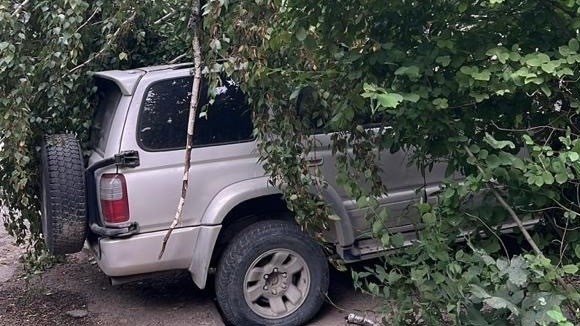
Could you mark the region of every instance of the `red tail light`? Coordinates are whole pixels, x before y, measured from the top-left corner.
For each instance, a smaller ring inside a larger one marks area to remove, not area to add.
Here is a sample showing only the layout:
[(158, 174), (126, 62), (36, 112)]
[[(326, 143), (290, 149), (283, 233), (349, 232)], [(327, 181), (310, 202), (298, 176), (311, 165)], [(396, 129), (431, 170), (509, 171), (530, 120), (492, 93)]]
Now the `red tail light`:
[(128, 221), (130, 217), (129, 212), (127, 189), (125, 177), (121, 174), (103, 174), (100, 181), (100, 198), (101, 208), (104, 220), (109, 223), (119, 223)]

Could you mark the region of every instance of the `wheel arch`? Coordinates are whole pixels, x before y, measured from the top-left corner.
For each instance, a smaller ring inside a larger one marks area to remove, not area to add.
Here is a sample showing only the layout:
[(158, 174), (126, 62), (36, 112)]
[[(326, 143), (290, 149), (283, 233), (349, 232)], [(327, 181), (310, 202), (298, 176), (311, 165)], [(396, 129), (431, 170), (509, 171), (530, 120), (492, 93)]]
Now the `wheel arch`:
[[(201, 222), (203, 228), (198, 237), (193, 251), (193, 255), (189, 270), (196, 285), (201, 288), (205, 287), (210, 266), (220, 257), (221, 252), (234, 235), (244, 228), (256, 222), (266, 219), (286, 219), (293, 219), (283, 199), (280, 191), (269, 183), (267, 177), (261, 177), (235, 183), (221, 190), (214, 198), (205, 210)], [(325, 199), (341, 219), (333, 224), (333, 232), (338, 243), (343, 246), (352, 244), (354, 240), (352, 224), (339, 196), (334, 189), (328, 187), (323, 194)]]

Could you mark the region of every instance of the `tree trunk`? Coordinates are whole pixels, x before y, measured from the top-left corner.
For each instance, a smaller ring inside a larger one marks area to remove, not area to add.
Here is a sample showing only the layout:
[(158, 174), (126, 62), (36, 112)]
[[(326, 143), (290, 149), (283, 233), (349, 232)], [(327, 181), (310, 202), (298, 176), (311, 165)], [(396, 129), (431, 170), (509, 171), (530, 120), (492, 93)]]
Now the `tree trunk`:
[(161, 259), (165, 251), (167, 243), (173, 231), (180, 221), (187, 194), (189, 177), (189, 173), (194, 130), (195, 126), (195, 119), (197, 115), (199, 100), (202, 75), (202, 57), (200, 43), (201, 19), (200, 0), (192, 0), (192, 9), (190, 19), (188, 25), (193, 34), (192, 45), (194, 60), (193, 79), (192, 92), (189, 111), (184, 168), (182, 182), (181, 197), (178, 204), (175, 216), (166, 234), (163, 239), (161, 250), (158, 258)]

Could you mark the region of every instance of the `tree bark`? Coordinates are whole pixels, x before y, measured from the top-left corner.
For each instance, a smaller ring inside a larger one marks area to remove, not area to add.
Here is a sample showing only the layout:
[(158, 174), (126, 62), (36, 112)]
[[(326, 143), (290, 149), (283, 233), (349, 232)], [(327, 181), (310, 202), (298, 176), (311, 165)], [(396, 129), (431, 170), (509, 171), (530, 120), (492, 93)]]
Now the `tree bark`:
[(200, 42), (201, 20), (201, 11), (200, 0), (193, 0), (191, 14), (188, 26), (193, 35), (192, 44), (194, 62), (192, 92), (189, 111), (186, 145), (184, 168), (182, 182), (181, 196), (177, 208), (176, 213), (170, 226), (166, 234), (163, 239), (161, 250), (157, 259), (161, 259), (165, 251), (167, 243), (173, 230), (177, 227), (181, 219), (187, 193), (189, 180), (189, 173), (194, 130), (195, 126), (195, 119), (197, 115), (199, 100), (202, 75), (202, 58)]

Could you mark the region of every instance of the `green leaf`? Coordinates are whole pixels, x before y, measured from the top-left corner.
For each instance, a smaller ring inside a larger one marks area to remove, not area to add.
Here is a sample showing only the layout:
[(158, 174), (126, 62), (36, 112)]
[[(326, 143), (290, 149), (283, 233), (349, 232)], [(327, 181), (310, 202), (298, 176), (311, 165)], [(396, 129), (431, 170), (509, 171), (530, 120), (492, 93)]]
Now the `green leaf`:
[(302, 42), (306, 39), (307, 35), (307, 33), (305, 29), (301, 27), (296, 31), (295, 36), (298, 41)]
[(451, 60), (450, 56), (439, 56), (441, 57), (437, 57), (435, 61), (439, 64), (444, 67), (446, 67), (450, 64)]
[(568, 274), (576, 274), (578, 271), (579, 270), (577, 265), (571, 264), (567, 265), (564, 265), (562, 268), (563, 271)]
[(530, 136), (526, 134), (525, 134), (521, 136), (523, 137), (522, 138), (527, 145), (533, 145), (534, 143), (534, 142)]
[(468, 305), (467, 310), (466, 317), (469, 322), (469, 326), (490, 326), (490, 325), (487, 321), (482, 313), (478, 310), (473, 307), (473, 305)]
[(396, 282), (402, 278), (402, 275), (393, 270), (391, 270), (388, 275), (387, 280), (390, 283), (388, 284), (392, 284)]
[(390, 236), (387, 231), (381, 236), (381, 244), (386, 247), (390, 245)]
[(540, 88), (544, 94), (548, 97), (550, 97), (552, 93), (551, 89), (547, 86), (546, 85), (542, 85)]
[(568, 178), (567, 174), (559, 173), (560, 174), (556, 174), (555, 178), (556, 182), (560, 184), (564, 184), (568, 179)]
[(532, 84), (541, 85), (543, 82), (544, 84), (545, 79), (541, 77), (529, 77), (524, 80), (524, 83), (527, 84), (534, 83)]
[(381, 94), (378, 94), (376, 98), (380, 105), (386, 108), (393, 108), (397, 107), (399, 103), (401, 103), (404, 99), (402, 95), (395, 93), (385, 93)]
[(476, 80), (481, 81), (489, 81), (490, 79), (491, 74), (488, 70), (484, 70), (482, 71), (477, 73), (473, 73), (471, 76)]
[(426, 213), (422, 215), (423, 220), (425, 224), (430, 225), (434, 224), (436, 221), (435, 215), (432, 213)]
[(473, 73), (477, 73), (478, 71), (479, 70), (475, 67), (467, 66), (463, 66), (460, 68), (460, 72), (466, 75), (467, 75), (471, 76)]
[(483, 102), (484, 100), (489, 99), (489, 95), (487, 94), (475, 92), (471, 92), (469, 95), (475, 99), (477, 103)]
[(572, 51), (569, 46), (560, 46), (559, 48), (559, 52), (563, 57), (569, 56), (575, 52), (576, 51)]
[(412, 93), (408, 93), (403, 95), (404, 100), (409, 101), (415, 103), (416, 103), (420, 100), (420, 96), (418, 94)]
[(525, 171), (525, 166), (524, 162), (519, 158), (517, 157), (515, 158), (514, 159), (512, 165), (513, 167), (522, 171)]
[(479, 153), (480, 149), (480, 148), (477, 144), (473, 144), (469, 146), (469, 150), (474, 154), (475, 154)]
[(533, 67), (538, 67), (545, 63), (549, 62), (550, 61), (550, 57), (543, 53), (541, 53), (537, 52), (539, 53), (528, 54), (524, 59), (526, 64)]
[(543, 177), (544, 183), (550, 185), (554, 183), (554, 178), (552, 174), (550, 172), (546, 171), (545, 171), (543, 175)]
[(385, 227), (382, 220), (377, 220), (379, 219), (375, 220), (374, 220), (372, 224), (372, 230), (373, 234), (379, 234)]
[(486, 133), (486, 135), (484, 139), (486, 143), (487, 143), (491, 146), (496, 149), (502, 149), (506, 147), (508, 147), (515, 150), (515, 146), (513, 142), (509, 141), (500, 141), (496, 140), (493, 136), (488, 133)]
[(395, 75), (405, 75), (410, 77), (415, 78), (419, 76), (419, 67), (412, 65), (414, 66), (404, 66), (399, 68), (395, 71)]
[(494, 48), (487, 51), (486, 54), (487, 55), (491, 57), (491, 60), (497, 60), (504, 64), (510, 59), (510, 54), (509, 52), (506, 48), (500, 47), (496, 48)]
[(500, 166), (501, 164), (501, 163), (497, 155), (493, 154), (492, 154), (488, 156), (486, 160), (485, 160), (489, 168), (494, 169)]
[(438, 98), (432, 101), (432, 102), (435, 106), (437, 108), (441, 109), (445, 109), (449, 107), (448, 102), (449, 101), (445, 98)]
[(527, 281), (528, 275), (529, 273), (527, 269), (527, 264), (524, 259), (520, 256), (516, 256), (511, 259), (509, 267), (507, 270), (508, 276), (509, 281), (515, 285), (521, 287), (523, 287)]
[(492, 308), (497, 309), (507, 309), (511, 311), (515, 316), (519, 315), (519, 311), (517, 307), (514, 304), (507, 300), (503, 298), (499, 297), (490, 297), (486, 299), (484, 299), (484, 302)]
[(568, 47), (569, 47), (571, 51), (578, 52), (580, 48), (580, 44), (578, 40), (576, 39), (571, 39), (568, 43)]
[(471, 290), (470, 292), (477, 298), (481, 299), (485, 299), (491, 297), (484, 289), (477, 285), (473, 284), (471, 284)]
[(547, 73), (553, 73), (556, 69), (556, 68), (560, 66), (560, 62), (556, 61), (549, 61), (551, 62), (544, 63), (541, 65), (541, 69)]
[(562, 323), (562, 322), (566, 321), (566, 319), (563, 315), (561, 311), (559, 309), (557, 310), (551, 310), (547, 311), (547, 315), (551, 318), (558, 323)]
[(398, 233), (391, 237), (392, 243), (394, 247), (400, 247), (404, 245), (404, 236), (400, 233)]

